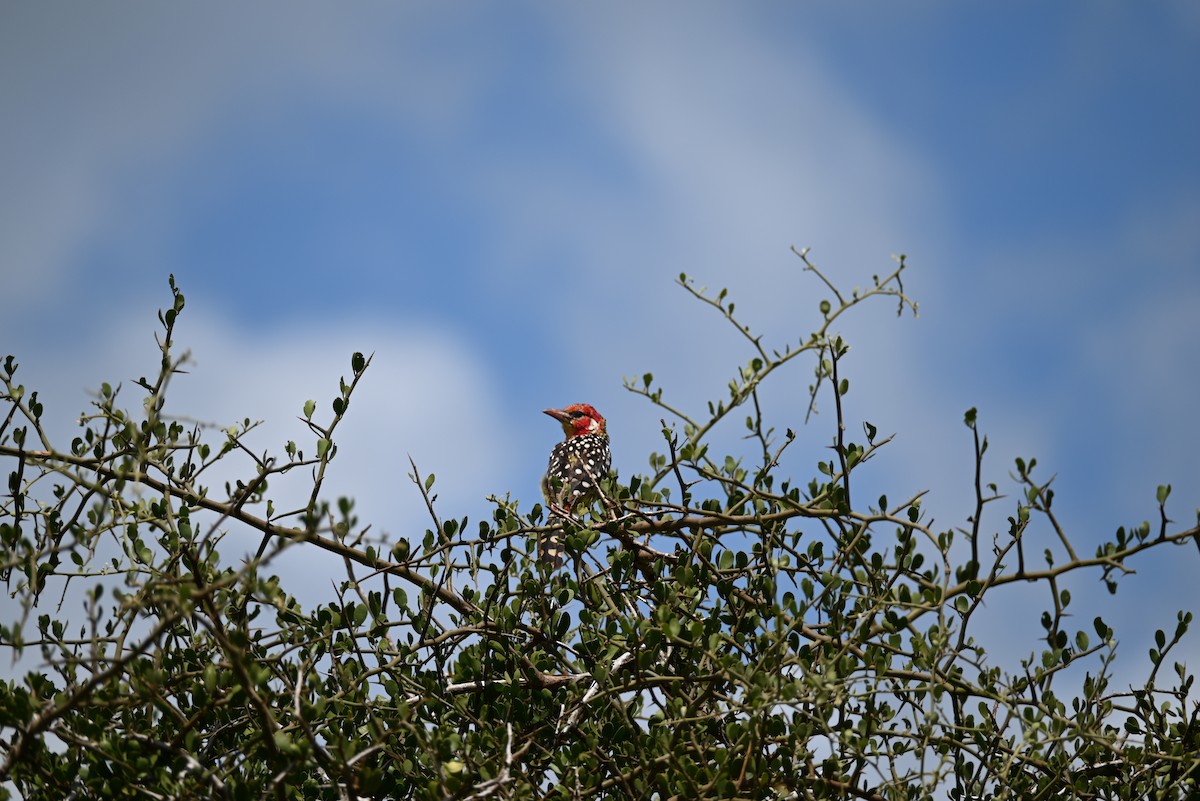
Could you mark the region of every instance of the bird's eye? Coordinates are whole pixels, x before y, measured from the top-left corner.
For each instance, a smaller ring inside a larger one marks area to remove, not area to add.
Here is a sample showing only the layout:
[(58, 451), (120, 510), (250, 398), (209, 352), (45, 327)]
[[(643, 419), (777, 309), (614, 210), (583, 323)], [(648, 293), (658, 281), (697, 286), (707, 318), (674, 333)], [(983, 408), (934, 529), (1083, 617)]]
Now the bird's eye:
[(572, 419), (578, 419), (584, 416), (583, 412), (577, 411), (573, 411), (570, 415)]

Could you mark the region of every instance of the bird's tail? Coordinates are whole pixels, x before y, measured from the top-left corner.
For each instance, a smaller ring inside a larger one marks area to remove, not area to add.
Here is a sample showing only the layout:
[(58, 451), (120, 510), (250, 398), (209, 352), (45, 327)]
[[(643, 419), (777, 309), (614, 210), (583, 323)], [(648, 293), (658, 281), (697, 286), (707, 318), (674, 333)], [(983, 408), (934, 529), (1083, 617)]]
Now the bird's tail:
[[(538, 545), (539, 560), (553, 570), (557, 570), (563, 565), (565, 558), (565, 534), (562, 528), (557, 527), (542, 535)], [(553, 525), (561, 522), (557, 515), (551, 515), (550, 521)]]

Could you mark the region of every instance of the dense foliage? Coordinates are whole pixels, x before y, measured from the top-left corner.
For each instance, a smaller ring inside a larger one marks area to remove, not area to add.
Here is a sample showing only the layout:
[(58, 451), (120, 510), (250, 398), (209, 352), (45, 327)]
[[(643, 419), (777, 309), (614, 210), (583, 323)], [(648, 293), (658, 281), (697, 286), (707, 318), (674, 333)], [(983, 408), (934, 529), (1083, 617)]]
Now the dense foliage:
[[(551, 574), (534, 557), (544, 509), (494, 497), (490, 521), (444, 518), (434, 500), (432, 476), (411, 473), (429, 508), (424, 534), (385, 540), (355, 518), (353, 502), (322, 493), (339, 426), (370, 360), (356, 353), (331, 406), (298, 400), (312, 441), (257, 455), (245, 442), (251, 420), (221, 430), (172, 417), (168, 385), (185, 360), (174, 344), (185, 297), (171, 281), (172, 306), (160, 314), (161, 362), (151, 378), (136, 381), (132, 410), (119, 389), (103, 385), (70, 444), (50, 441), (37, 392), (18, 384), (16, 358), (0, 363), (0, 457), (9, 490), (0, 507), (0, 576), (9, 592), (0, 643), (29, 672), (0, 686), (0, 797), (49, 798), (548, 798), (1177, 799), (1199, 793), (1200, 728), (1191, 672), (1169, 656), (1192, 620), (1187, 611), (1160, 633), (1144, 685), (1131, 691), (1110, 685), (1116, 635), (1101, 618), (1072, 607), (1059, 579), (1086, 569), (1116, 588), (1126, 564), (1144, 551), (1197, 539), (1198, 529), (1170, 531), (1160, 488), (1158, 525), (1119, 530), (1090, 554), (1078, 551), (1055, 517), (1050, 486), (1034, 478), (1034, 460), (1016, 462), (1016, 501), (976, 480), (975, 514), (959, 529), (934, 529), (920, 499), (863, 498), (854, 477), (888, 439), (867, 423), (860, 438), (846, 428), (845, 344), (833, 329), (843, 314), (879, 297), (916, 312), (901, 283), (905, 262), (861, 292), (842, 293), (800, 252), (796, 255), (827, 291), (813, 332), (778, 351), (769, 347), (736, 317), (724, 291), (712, 297), (681, 275), (681, 286), (728, 319), (753, 356), (701, 416), (665, 399), (650, 374), (629, 384), (664, 420), (662, 454), (650, 454), (648, 473), (606, 481), (603, 498), (568, 530), (568, 565)], [(798, 421), (766, 421), (759, 401), (773, 374), (795, 361), (815, 366), (812, 399), (826, 398), (830, 448), (814, 456), (810, 477), (784, 477), (778, 467)], [(1043, 649), (1022, 657), (989, 656), (971, 624), (985, 598), (1013, 583), (1044, 589)], [(345, 579), (332, 602), (304, 610), (271, 567), (289, 548), (316, 549), (344, 565)], [(311, 476), (311, 494), (298, 509), (278, 509), (271, 488), (287, 472)], [(743, 423), (750, 447), (743, 455), (710, 453), (711, 432)], [(987, 447), (971, 410), (965, 419), (979, 472)], [(984, 509), (996, 503), (1008, 521), (993, 531)]]

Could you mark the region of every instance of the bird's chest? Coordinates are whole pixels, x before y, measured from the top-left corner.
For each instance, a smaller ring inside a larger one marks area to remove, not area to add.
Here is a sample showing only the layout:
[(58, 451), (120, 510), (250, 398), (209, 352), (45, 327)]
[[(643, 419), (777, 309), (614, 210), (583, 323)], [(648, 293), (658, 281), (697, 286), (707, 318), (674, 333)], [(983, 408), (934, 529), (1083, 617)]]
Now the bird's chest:
[(544, 483), (544, 488), (548, 494), (558, 495), (553, 491), (556, 484), (569, 497), (587, 494), (599, 479), (607, 475), (611, 465), (611, 457), (606, 440), (597, 436), (582, 436), (561, 442), (552, 450)]
[(591, 473), (597, 478), (606, 475), (610, 467), (610, 456), (606, 442), (601, 437), (583, 436), (559, 443), (552, 451), (550, 461), (551, 472), (559, 472), (566, 469), (580, 469)]

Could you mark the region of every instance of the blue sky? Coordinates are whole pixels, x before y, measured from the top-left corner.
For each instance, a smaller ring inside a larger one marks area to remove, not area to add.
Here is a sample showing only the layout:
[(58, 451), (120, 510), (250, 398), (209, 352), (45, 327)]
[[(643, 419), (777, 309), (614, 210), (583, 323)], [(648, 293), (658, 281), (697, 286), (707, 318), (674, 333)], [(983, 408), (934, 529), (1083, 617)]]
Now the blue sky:
[[(907, 290), (921, 303), (921, 319), (899, 319), (885, 303), (859, 310), (842, 330), (851, 339), (849, 415), (898, 436), (865, 478), (894, 497), (929, 488), (928, 509), (944, 526), (961, 525), (971, 507), (970, 439), (961, 414), (975, 405), (992, 447), (985, 477), (1005, 486), (1013, 455), (1036, 456), (1045, 477), (1056, 473), (1060, 513), (1084, 552), (1120, 525), (1155, 517), (1154, 487), (1172, 482), (1171, 516), (1188, 526), (1200, 501), (1197, 353), (1200, 345), (1200, 11), (1190, 3), (670, 3), (594, 5), (535, 3), (8, 4), (0, 12), (0, 352), (14, 352), (65, 443), (88, 390), (152, 372), (154, 319), (173, 271), (189, 300), (177, 339), (194, 354), (193, 374), (176, 382), (175, 412), (223, 423), (261, 418), (260, 450), (305, 436), (295, 417), (310, 396), (326, 407), (355, 350), (377, 353), (345, 426), (331, 489), (356, 495), (364, 521), (395, 535), (424, 525), (404, 454), (438, 476), (443, 514), (482, 516), (486, 494), (510, 492), (532, 504), (556, 428), (541, 408), (590, 401), (609, 417), (619, 471), (641, 471), (658, 438), (659, 413), (621, 388), (621, 378), (652, 371), (682, 408), (699, 411), (751, 354), (735, 334), (672, 283), (681, 270), (714, 289), (725, 285), (752, 328), (779, 345), (809, 333), (825, 293), (788, 250), (805, 246), (835, 282), (851, 288), (891, 269), (891, 253), (908, 254)], [(1192, 549), (1145, 561), (1105, 612), (1138, 658), (1153, 631), (1199, 601)], [(780, 425), (802, 426), (807, 365), (781, 378), (769, 401)], [(800, 434), (809, 455), (789, 466), (807, 479), (830, 436), (826, 414)], [(1032, 628), (1043, 599), (1015, 599), (1010, 624)], [(341, 578), (317, 556), (297, 563), (311, 576)], [(996, 507), (994, 529), (1012, 509)]]

